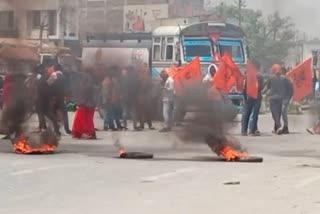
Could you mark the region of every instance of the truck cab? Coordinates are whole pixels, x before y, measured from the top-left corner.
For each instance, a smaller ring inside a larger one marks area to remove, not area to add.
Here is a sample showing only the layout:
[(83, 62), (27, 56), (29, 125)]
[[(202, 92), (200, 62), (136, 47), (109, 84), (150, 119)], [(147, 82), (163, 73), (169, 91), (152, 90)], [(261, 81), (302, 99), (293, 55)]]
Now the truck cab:
[[(159, 75), (162, 70), (169, 68), (172, 64), (179, 65), (188, 64), (194, 57), (199, 56), (200, 58), (203, 77), (209, 72), (209, 67), (213, 64), (218, 66), (221, 62), (221, 58), (225, 52), (229, 52), (231, 54), (234, 61), (243, 73), (245, 72), (246, 65), (248, 58), (248, 52), (245, 35), (241, 28), (235, 25), (226, 23), (206, 22), (196, 23), (196, 24), (181, 26), (162, 26), (155, 29), (152, 34), (152, 77), (155, 79), (160, 79)], [(233, 87), (229, 93), (229, 97), (239, 112), (242, 110), (242, 105), (244, 98), (242, 91), (237, 91), (236, 87)]]

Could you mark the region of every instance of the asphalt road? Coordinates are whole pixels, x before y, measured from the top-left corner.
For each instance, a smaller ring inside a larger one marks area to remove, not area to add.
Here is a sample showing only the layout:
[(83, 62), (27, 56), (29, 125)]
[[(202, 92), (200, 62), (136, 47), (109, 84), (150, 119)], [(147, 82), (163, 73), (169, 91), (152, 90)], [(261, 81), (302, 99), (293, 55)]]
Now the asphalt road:
[[(264, 157), (264, 163), (234, 163), (216, 162), (211, 158), (215, 156), (205, 145), (200, 143), (194, 144), (181, 142), (172, 134), (162, 134), (155, 131), (147, 131), (139, 133), (130, 131), (121, 134), (121, 141), (128, 151), (144, 151), (154, 153), (156, 158), (152, 160), (123, 160), (116, 158), (117, 150), (113, 145), (112, 134), (108, 132), (98, 132), (99, 141), (85, 141), (75, 140), (67, 136), (63, 137), (57, 153), (53, 155), (33, 156), (16, 155), (12, 153), (12, 149), (9, 142), (2, 140), (0, 144), (0, 214), (89, 214), (104, 213), (123, 214), (127, 213), (136, 214), (146, 213), (159, 214), (186, 214), (203, 213), (240, 214), (318, 214), (320, 209), (320, 147), (319, 136), (311, 136), (304, 130), (308, 125), (308, 116), (291, 116), (291, 135), (283, 136), (274, 136), (270, 133), (272, 128), (272, 123), (269, 115), (263, 115), (260, 119), (260, 129), (264, 135), (260, 137), (241, 137), (238, 126), (231, 131), (252, 154)], [(223, 185), (227, 182), (241, 182), (236, 185)], [(97, 119), (97, 126), (101, 126), (101, 121)], [(161, 124), (156, 124), (159, 129)]]

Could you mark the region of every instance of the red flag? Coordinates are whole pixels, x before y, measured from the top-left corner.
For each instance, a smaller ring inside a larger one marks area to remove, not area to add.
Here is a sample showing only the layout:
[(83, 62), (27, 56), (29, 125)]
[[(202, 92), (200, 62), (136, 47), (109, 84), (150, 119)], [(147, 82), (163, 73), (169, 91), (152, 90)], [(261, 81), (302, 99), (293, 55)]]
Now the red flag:
[(298, 102), (302, 101), (302, 99), (311, 94), (313, 90), (312, 87), (312, 58), (309, 58), (289, 72), (287, 75), (291, 80), (293, 85), (294, 93), (294, 100)]
[(225, 93), (228, 94), (232, 88), (232, 87), (236, 86), (238, 91), (242, 91), (243, 89), (243, 84), (244, 76), (234, 62), (230, 54), (229, 53), (225, 53), (223, 57), (220, 65), (214, 77), (213, 82), (215, 86), (216, 87), (221, 90)]
[(258, 98), (258, 79), (257, 77), (259, 72), (255, 65), (249, 60), (247, 64), (247, 69), (246, 88), (246, 92), (249, 97), (256, 99)]
[(196, 82), (201, 82), (202, 80), (201, 67), (200, 63), (200, 59), (201, 58), (197, 57), (188, 64), (182, 67), (178, 68), (178, 72), (175, 72), (175, 75), (172, 76), (175, 82), (176, 92), (178, 95), (183, 93), (183, 89), (184, 87)]
[(171, 67), (167, 70), (169, 71), (167, 72), (170, 77), (173, 77), (176, 73), (178, 70), (179, 69), (175, 66), (174, 65), (170, 66)]

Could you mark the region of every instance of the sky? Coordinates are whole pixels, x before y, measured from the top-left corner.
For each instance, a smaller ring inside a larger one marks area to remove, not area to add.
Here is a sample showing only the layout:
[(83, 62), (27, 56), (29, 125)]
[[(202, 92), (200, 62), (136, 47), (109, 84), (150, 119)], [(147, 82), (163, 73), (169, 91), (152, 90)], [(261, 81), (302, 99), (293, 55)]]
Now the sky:
[[(290, 16), (296, 24), (298, 30), (312, 38), (315, 37), (320, 37), (320, 1), (318, 0), (246, 0), (247, 8), (260, 9), (266, 14), (270, 14), (273, 12), (278, 10), (283, 16)], [(234, 3), (234, 0), (210, 0), (215, 4), (219, 4), (219, 2)]]

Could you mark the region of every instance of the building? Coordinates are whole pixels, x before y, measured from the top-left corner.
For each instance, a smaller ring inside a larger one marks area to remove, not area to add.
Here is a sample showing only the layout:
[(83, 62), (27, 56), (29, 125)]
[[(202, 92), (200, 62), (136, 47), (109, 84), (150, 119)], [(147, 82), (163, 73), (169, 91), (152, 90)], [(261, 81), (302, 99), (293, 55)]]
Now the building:
[(149, 31), (157, 25), (156, 21), (161, 18), (168, 18), (168, 0), (85, 0), (83, 11), (84, 17), (81, 27), (81, 31), (88, 32), (126, 32)]
[(294, 67), (295, 65), (299, 64), (305, 60), (312, 56), (312, 52), (315, 51), (316, 51), (320, 52), (320, 40), (314, 40), (304, 41), (305, 40), (296, 42), (295, 46), (292, 47), (289, 51), (288, 55), (285, 60), (285, 64), (290, 67)]
[(204, 9), (206, 1), (202, 0), (169, 0), (169, 17), (173, 18), (186, 17), (191, 17), (200, 16), (206, 13), (205, 8)]
[(50, 42), (51, 40), (57, 44), (64, 45), (79, 42), (79, 12), (78, 10), (80, 1), (76, 0), (0, 0), (0, 38), (15, 38), (39, 41), (41, 40)]
[(204, 4), (203, 0), (193, 1), (195, 0), (85, 0), (82, 10), (83, 14), (84, 14), (81, 26), (81, 31), (86, 33), (91, 32), (149, 32), (161, 25), (161, 20), (166, 19), (192, 17), (199, 16), (204, 12), (203, 8)]

